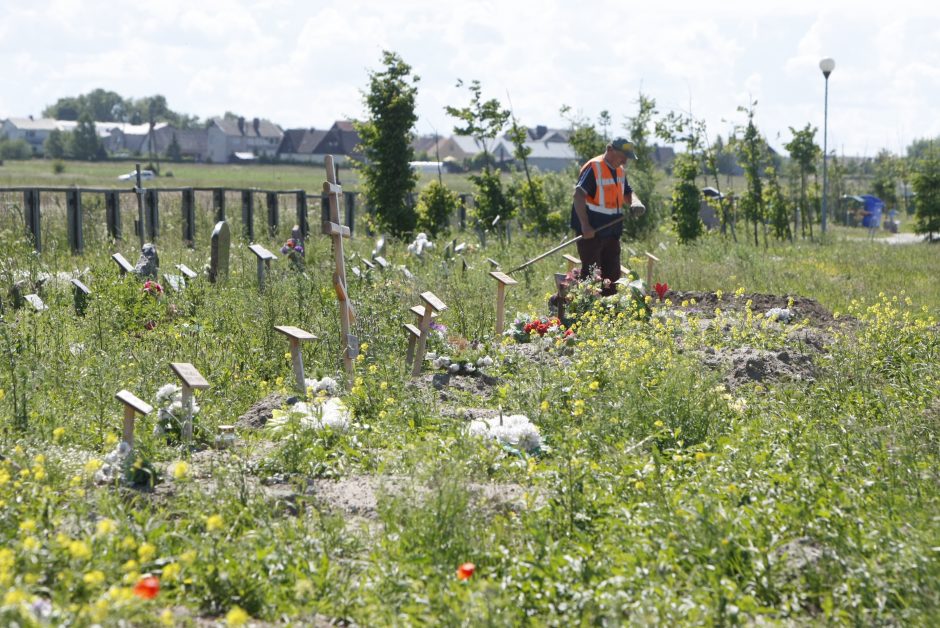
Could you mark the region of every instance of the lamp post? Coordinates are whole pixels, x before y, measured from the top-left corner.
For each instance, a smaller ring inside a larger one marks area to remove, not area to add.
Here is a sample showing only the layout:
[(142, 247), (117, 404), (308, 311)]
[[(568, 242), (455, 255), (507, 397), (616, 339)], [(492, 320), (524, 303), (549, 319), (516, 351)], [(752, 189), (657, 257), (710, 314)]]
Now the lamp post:
[(827, 203), (828, 193), (827, 160), (828, 155), (827, 144), (828, 95), (828, 79), (835, 66), (835, 61), (831, 58), (825, 58), (820, 61), (819, 66), (823, 74), (825, 81), (824, 114), (824, 143), (823, 166), (823, 191), (821, 221), (821, 230), (824, 235), (827, 229)]

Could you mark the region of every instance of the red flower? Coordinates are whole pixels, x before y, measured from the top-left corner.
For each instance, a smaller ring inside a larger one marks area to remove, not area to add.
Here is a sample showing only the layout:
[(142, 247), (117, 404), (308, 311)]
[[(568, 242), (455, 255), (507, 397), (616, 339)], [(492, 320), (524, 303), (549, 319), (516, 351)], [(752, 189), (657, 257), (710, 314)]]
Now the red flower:
[(654, 290), (657, 294), (660, 300), (662, 301), (665, 295), (669, 291), (668, 284), (664, 283), (656, 283), (654, 286)]
[(456, 573), (458, 580), (465, 581), (472, 577), (475, 571), (475, 566), (472, 562), (468, 562), (459, 566)]
[(293, 248), (295, 247), (295, 243), (293, 239), (289, 239), (286, 243), (286, 246), (289, 248)]
[(155, 598), (159, 592), (160, 588), (159, 578), (151, 575), (143, 577), (138, 581), (133, 590), (134, 595), (143, 599), (149, 600)]
[(147, 292), (151, 294), (158, 295), (162, 294), (164, 291), (163, 287), (155, 281), (151, 280), (147, 280), (143, 285), (143, 291)]

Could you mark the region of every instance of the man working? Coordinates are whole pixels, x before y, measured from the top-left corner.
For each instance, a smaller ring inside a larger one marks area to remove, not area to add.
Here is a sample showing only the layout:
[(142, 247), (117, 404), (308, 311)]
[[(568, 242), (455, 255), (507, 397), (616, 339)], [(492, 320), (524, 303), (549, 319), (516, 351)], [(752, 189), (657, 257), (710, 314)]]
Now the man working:
[(620, 278), (620, 262), (621, 256), (620, 237), (623, 231), (622, 219), (614, 225), (604, 226), (622, 216), (623, 205), (630, 206), (632, 215), (639, 216), (645, 212), (645, 208), (635, 195), (625, 176), (624, 166), (628, 158), (637, 159), (633, 144), (630, 140), (618, 137), (608, 144), (603, 154), (588, 161), (581, 169), (579, 179), (574, 191), (570, 226), (582, 237), (577, 243), (578, 252), (582, 263), (582, 277), (587, 277), (592, 267), (597, 266), (605, 283), (603, 294), (608, 295), (616, 293), (616, 280)]

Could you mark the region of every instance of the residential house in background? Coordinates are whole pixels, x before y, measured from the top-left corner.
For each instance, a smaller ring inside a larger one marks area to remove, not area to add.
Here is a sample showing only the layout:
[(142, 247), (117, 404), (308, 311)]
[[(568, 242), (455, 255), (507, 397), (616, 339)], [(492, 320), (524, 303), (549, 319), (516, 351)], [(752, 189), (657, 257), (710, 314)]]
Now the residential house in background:
[(24, 140), (29, 146), (34, 156), (42, 156), (44, 152), (44, 142), (53, 130), (68, 132), (74, 131), (78, 124), (77, 121), (68, 121), (43, 118), (36, 118), (30, 117), (13, 117), (3, 120), (0, 126), (0, 135), (4, 135), (11, 140)]
[(259, 157), (275, 157), (284, 134), (280, 127), (269, 120), (256, 118), (249, 121), (242, 117), (236, 119), (216, 117), (210, 120), (207, 131), (207, 158), (216, 163), (224, 163), (236, 160), (249, 161)]
[(350, 121), (336, 121), (328, 130), (306, 129), (290, 129), (285, 132), (277, 151), (278, 159), (285, 161), (322, 164), (328, 154), (334, 156), (334, 163), (341, 165), (345, 163), (350, 159), (361, 160), (362, 154), (359, 149), (360, 138)]

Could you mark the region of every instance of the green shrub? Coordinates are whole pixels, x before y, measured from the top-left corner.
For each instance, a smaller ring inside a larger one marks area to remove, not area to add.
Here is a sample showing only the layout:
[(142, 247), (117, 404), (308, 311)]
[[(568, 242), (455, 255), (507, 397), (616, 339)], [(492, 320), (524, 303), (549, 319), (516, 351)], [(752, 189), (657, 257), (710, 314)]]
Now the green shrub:
[(433, 181), (421, 191), (416, 207), (417, 219), (417, 230), (429, 233), (432, 237), (448, 229), (451, 219), (455, 214), (459, 205), (459, 195), (438, 181)]

